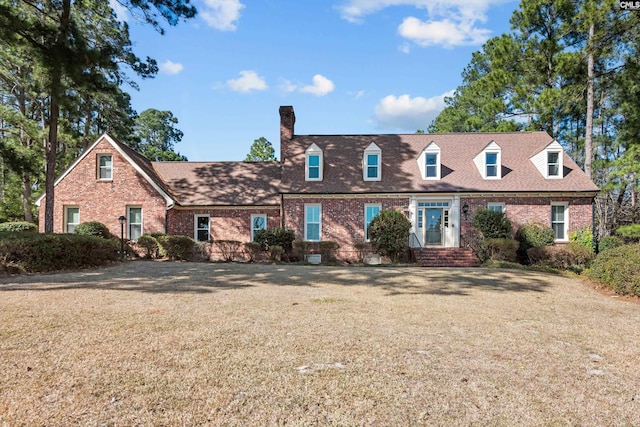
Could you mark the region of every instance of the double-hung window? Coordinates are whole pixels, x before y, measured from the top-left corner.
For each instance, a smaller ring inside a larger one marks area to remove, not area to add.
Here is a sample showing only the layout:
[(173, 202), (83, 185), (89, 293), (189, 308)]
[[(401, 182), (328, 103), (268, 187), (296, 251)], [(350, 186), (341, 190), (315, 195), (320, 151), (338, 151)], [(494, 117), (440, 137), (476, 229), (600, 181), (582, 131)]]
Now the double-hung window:
[(377, 154), (366, 154), (366, 180), (379, 180), (380, 162), (380, 155), (376, 153)]
[(98, 169), (97, 171), (98, 179), (103, 180), (111, 180), (113, 176), (112, 158), (112, 154), (98, 154)]
[(80, 211), (79, 207), (65, 207), (65, 233), (74, 233), (76, 226), (80, 224)]
[(485, 152), (486, 166), (486, 178), (494, 178), (498, 176), (498, 153), (494, 152)]
[(372, 205), (365, 205), (365, 230), (364, 228), (365, 241), (370, 241), (369, 232), (369, 228), (370, 224), (374, 218), (378, 215), (381, 209), (381, 205), (376, 205), (370, 204)]
[(547, 158), (548, 176), (551, 177), (560, 177), (560, 152), (554, 151), (549, 151), (547, 154)]
[(321, 205), (305, 205), (305, 241), (321, 241)]
[(194, 222), (194, 237), (196, 241), (201, 242), (206, 242), (210, 240), (210, 215), (195, 215)]
[(128, 238), (134, 241), (138, 239), (142, 235), (143, 225), (143, 216), (141, 207), (128, 207)]
[(382, 153), (380, 148), (373, 142), (364, 150), (363, 161), (363, 179), (366, 181), (377, 181), (381, 180), (381, 157)]
[(505, 209), (505, 205), (502, 203), (488, 203), (487, 205), (487, 209), (491, 211), (495, 211), (497, 212), (504, 213)]
[(267, 226), (267, 216), (263, 214), (258, 215), (251, 215), (251, 241), (255, 241), (255, 232), (262, 230), (266, 230)]
[(426, 153), (425, 158), (426, 163), (425, 176), (428, 178), (435, 178), (439, 175), (437, 174), (438, 160), (438, 153)]
[(551, 206), (551, 227), (553, 228), (555, 235), (555, 239), (558, 241), (568, 241), (567, 231), (568, 221), (567, 214), (568, 208), (566, 203), (553, 203)]
[(305, 151), (305, 181), (322, 181), (323, 177), (323, 153), (321, 149), (314, 143)]

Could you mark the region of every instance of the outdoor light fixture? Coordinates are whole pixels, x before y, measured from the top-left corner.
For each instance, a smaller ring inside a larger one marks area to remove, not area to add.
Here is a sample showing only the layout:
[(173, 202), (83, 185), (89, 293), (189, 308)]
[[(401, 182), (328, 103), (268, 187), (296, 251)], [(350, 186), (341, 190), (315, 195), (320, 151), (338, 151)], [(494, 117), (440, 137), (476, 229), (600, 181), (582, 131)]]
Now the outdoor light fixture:
[(122, 215), (118, 218), (118, 220), (121, 226), (120, 250), (120, 258), (123, 259), (124, 257), (124, 225), (126, 221), (126, 217)]
[(468, 220), (469, 207), (467, 203), (465, 203), (462, 208), (462, 211), (464, 215), (466, 221), (467, 220)]

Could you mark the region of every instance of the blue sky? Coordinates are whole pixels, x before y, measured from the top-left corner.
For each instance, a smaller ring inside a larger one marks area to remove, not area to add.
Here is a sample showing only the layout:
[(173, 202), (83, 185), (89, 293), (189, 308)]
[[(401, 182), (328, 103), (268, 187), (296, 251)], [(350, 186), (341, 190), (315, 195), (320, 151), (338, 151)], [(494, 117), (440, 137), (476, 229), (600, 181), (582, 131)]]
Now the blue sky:
[(135, 53), (141, 57), (150, 56), (158, 61), (160, 72), (154, 79), (139, 81), (140, 91), (130, 90), (133, 106), (139, 113), (148, 108), (173, 111), (185, 136), (175, 149), (194, 161), (244, 160), (254, 139), (264, 136), (279, 150), (279, 105), (292, 105), (296, 112), (296, 134), (345, 134), (410, 133), (426, 128), (444, 106), (443, 98), (461, 84), (461, 74), (474, 52), (489, 38), (509, 31), (509, 19), (519, 2), (502, 0), (299, 0), (192, 0), (199, 12), (196, 18), (167, 29), (163, 36), (121, 10), (119, 16), (129, 23)]

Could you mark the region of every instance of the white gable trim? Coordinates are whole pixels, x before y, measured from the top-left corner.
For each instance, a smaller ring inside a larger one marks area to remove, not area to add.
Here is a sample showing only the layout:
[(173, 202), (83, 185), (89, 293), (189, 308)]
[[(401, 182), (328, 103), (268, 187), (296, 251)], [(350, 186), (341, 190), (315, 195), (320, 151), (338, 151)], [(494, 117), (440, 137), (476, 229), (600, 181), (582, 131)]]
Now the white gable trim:
[[(555, 140), (551, 141), (544, 149), (530, 158), (531, 161), (542, 176), (546, 179), (562, 179), (564, 174), (563, 172), (564, 168), (564, 151), (561, 145)], [(548, 176), (548, 152), (558, 152), (559, 172), (558, 176)]]
[[(105, 133), (97, 139), (92, 145), (85, 150), (81, 156), (77, 158), (74, 162), (54, 183), (54, 187), (66, 177), (80, 162), (84, 160), (93, 149), (104, 139), (126, 160), (130, 163), (139, 174), (148, 181), (151, 186), (164, 198), (168, 208), (174, 207), (175, 201), (152, 180), (150, 176), (146, 173), (130, 158), (108, 134)], [(46, 192), (35, 201), (36, 206), (39, 206), (46, 195)]]

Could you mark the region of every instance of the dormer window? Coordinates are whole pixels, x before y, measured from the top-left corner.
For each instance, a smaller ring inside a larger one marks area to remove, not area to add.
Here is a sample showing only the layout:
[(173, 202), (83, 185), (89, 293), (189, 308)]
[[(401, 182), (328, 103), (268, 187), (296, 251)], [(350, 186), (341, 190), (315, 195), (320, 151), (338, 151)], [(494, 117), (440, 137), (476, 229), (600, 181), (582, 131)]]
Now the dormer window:
[(111, 180), (113, 175), (112, 174), (112, 154), (99, 154), (97, 160), (98, 168), (97, 173), (98, 179), (103, 180)]
[(371, 143), (364, 151), (363, 162), (363, 179), (366, 181), (377, 181), (381, 180), (381, 150), (375, 143)]
[(423, 179), (428, 180), (439, 180), (441, 177), (441, 151), (439, 146), (435, 142), (431, 142), (422, 152), (418, 159), (418, 163)]
[(548, 151), (547, 154), (547, 172), (549, 177), (559, 177), (560, 173), (560, 152), (554, 151)]
[(312, 144), (305, 152), (306, 157), (305, 166), (305, 177), (306, 181), (322, 181), (323, 177), (323, 155), (322, 151), (316, 144)]
[(491, 141), (473, 160), (477, 168), (483, 179), (491, 179), (498, 180), (502, 177), (501, 154), (502, 149), (495, 141)]

